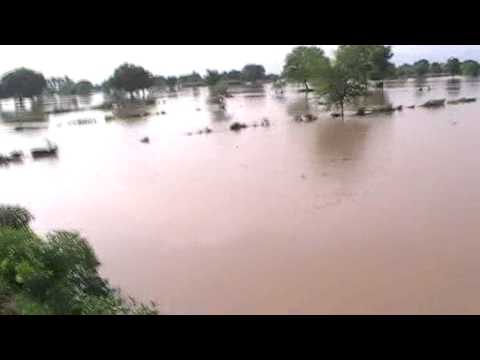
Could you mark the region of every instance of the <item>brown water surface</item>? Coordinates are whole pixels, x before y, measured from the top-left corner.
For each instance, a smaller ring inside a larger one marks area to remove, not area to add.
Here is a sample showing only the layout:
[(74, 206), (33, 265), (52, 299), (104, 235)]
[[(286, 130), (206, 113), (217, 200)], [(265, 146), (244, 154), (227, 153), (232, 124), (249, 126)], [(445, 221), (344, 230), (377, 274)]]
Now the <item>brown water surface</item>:
[[(155, 300), (163, 313), (182, 314), (385, 314), (480, 313), (480, 163), (477, 156), (480, 142), (480, 103), (446, 106), (440, 109), (407, 109), (387, 115), (333, 119), (323, 112), (312, 96), (308, 104), (304, 95), (289, 91), (284, 98), (276, 98), (269, 87), (263, 92), (238, 93), (228, 101), (226, 114), (207, 104), (205, 88), (195, 95), (190, 89), (158, 101), (157, 110), (167, 113), (142, 119), (104, 121), (104, 111), (86, 111), (49, 116), (48, 129), (14, 132), (13, 125), (0, 123), (0, 153), (37, 146), (47, 137), (59, 145), (59, 158), (36, 161), (27, 158), (23, 164), (0, 168), (0, 202), (26, 205), (36, 216), (35, 229), (44, 232), (54, 229), (78, 229), (89, 239), (103, 264), (101, 270), (111, 283), (143, 301)], [(452, 82), (444, 78), (427, 79), (432, 91), (418, 92), (414, 81), (389, 83), (383, 93), (377, 92), (368, 99), (371, 104), (417, 105), (434, 98), (454, 98), (479, 95), (479, 80)], [(227, 131), (231, 122), (259, 123), (266, 115), (273, 126), (250, 128), (238, 133)], [(292, 122), (293, 115), (306, 110), (320, 114), (319, 121), (307, 124)], [(71, 119), (96, 118), (96, 123), (80, 126), (70, 125)], [(184, 135), (207, 126), (214, 131), (209, 135)], [(144, 136), (151, 137), (148, 145), (138, 142)]]

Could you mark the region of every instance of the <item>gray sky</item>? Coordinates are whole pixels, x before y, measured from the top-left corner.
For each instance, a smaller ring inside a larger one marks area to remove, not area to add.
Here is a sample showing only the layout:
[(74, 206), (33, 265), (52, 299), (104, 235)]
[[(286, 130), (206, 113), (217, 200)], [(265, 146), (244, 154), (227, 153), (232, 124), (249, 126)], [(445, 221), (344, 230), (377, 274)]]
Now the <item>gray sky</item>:
[[(204, 75), (206, 68), (222, 70), (241, 69), (246, 63), (256, 63), (263, 64), (268, 72), (280, 73), (286, 54), (296, 45), (118, 45), (0, 45), (0, 75), (17, 67), (27, 67), (43, 73), (46, 77), (69, 75), (73, 80), (88, 79), (96, 83), (102, 81), (112, 74), (115, 67), (125, 62), (129, 62), (143, 66), (155, 74), (168, 75), (178, 75), (190, 73), (194, 70)], [(395, 55), (393, 61), (398, 64), (415, 61), (421, 58), (426, 58), (432, 61), (444, 61), (451, 56), (455, 56), (463, 60), (469, 58), (480, 60), (480, 45), (393, 45)], [(320, 45), (330, 56), (335, 49), (336, 45)]]

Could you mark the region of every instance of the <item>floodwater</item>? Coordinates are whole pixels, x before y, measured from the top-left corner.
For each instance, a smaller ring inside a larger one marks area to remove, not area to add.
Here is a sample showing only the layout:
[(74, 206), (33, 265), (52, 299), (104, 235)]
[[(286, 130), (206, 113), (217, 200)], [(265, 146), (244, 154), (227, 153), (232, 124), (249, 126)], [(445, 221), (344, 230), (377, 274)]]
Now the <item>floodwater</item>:
[[(480, 139), (480, 102), (434, 109), (416, 108), (388, 114), (363, 117), (330, 118), (311, 96), (308, 104), (304, 95), (290, 91), (280, 99), (268, 87), (262, 92), (238, 93), (228, 102), (226, 115), (206, 103), (207, 90), (188, 90), (159, 99), (152, 116), (144, 119), (105, 121), (102, 110), (51, 115), (46, 129), (13, 131), (13, 125), (0, 123), (0, 153), (37, 146), (47, 137), (59, 145), (59, 157), (0, 168), (0, 202), (24, 205), (35, 214), (34, 229), (43, 232), (55, 229), (78, 230), (88, 238), (102, 262), (101, 273), (125, 292), (143, 301), (154, 300), (163, 314), (480, 314), (480, 162), (478, 158)], [(389, 82), (384, 90), (373, 94), (367, 102), (409, 106), (432, 99), (480, 96), (480, 80), (435, 78), (427, 80), (432, 91), (420, 92), (415, 88), (426, 84), (412, 81)], [(265, 116), (271, 120), (271, 128), (249, 128), (237, 134), (227, 130), (231, 122), (259, 123)], [(320, 119), (312, 123), (294, 123), (293, 115), (307, 111), (320, 114)], [(214, 131), (208, 135), (184, 135), (207, 126)], [(81, 127), (70, 121), (89, 118), (96, 121)], [(150, 144), (139, 143), (143, 136), (150, 136)], [(164, 109), (166, 115), (155, 115)]]

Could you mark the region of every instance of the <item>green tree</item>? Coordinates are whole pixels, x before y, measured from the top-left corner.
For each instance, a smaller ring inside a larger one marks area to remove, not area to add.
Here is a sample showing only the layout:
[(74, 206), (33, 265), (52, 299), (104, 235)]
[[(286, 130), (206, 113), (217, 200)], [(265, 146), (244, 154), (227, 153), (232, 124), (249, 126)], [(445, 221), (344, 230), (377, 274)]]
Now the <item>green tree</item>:
[(50, 233), (44, 238), (37, 235), (27, 226), (32, 217), (27, 210), (17, 207), (1, 206), (0, 211), (0, 313), (29, 314), (63, 314), (67, 315), (80, 314), (156, 314), (156, 309), (131, 301), (127, 301), (98, 274), (100, 263), (88, 242), (77, 233), (65, 232)]
[(94, 90), (94, 86), (93, 85), (90, 81), (86, 80), (82, 80), (78, 82), (77, 82), (74, 87), (72, 93), (78, 95), (86, 95), (90, 94)]
[(463, 62), (461, 66), (462, 74), (466, 76), (478, 76), (480, 73), (480, 65), (477, 61), (471, 60), (467, 60)]
[(415, 70), (413, 66), (409, 64), (404, 64), (396, 68), (396, 76), (399, 77), (410, 77), (415, 75)]
[(115, 70), (113, 75), (109, 81), (110, 86), (117, 90), (121, 90), (129, 93), (131, 98), (134, 98), (134, 93), (140, 90), (144, 90), (150, 88), (154, 82), (153, 75), (142, 67), (131, 64), (125, 63), (119, 67)]
[(428, 72), (430, 68), (430, 64), (428, 60), (424, 59), (423, 59), (414, 63), (413, 66), (415, 74), (420, 77), (425, 76)]
[(245, 81), (252, 82), (256, 82), (260, 80), (264, 80), (266, 72), (264, 66), (255, 64), (246, 64), (242, 70), (242, 77)]
[(459, 75), (461, 72), (461, 64), (458, 58), (452, 57), (448, 59), (446, 65), (446, 71), (452, 76)]
[(432, 62), (430, 66), (430, 73), (435, 74), (437, 74), (442, 73), (443, 69), (441, 64), (437, 62)]
[[(350, 67), (349, 57), (342, 57), (343, 50), (339, 49), (336, 54), (337, 56), (333, 64), (324, 69), (315, 80), (317, 92), (326, 98), (327, 102), (330, 106), (334, 106), (340, 109), (340, 114), (343, 121), (344, 117), (344, 110), (345, 104), (352, 102), (355, 98), (366, 94), (368, 87), (365, 81), (364, 76), (353, 73)], [(345, 59), (348, 63), (343, 63)]]
[(166, 83), (170, 91), (175, 91), (176, 87), (178, 83), (178, 78), (175, 76), (170, 76), (166, 78)]
[(12, 97), (19, 100), (23, 106), (23, 98), (32, 98), (41, 95), (47, 84), (43, 74), (24, 68), (19, 68), (4, 75), (1, 80), (3, 87), (4, 97)]
[(315, 46), (305, 47), (307, 46), (300, 46), (293, 49), (292, 52), (287, 55), (283, 70), (283, 75), (289, 82), (300, 83), (304, 85), (306, 91), (310, 90), (308, 82), (313, 80), (329, 66), (329, 60), (325, 55), (324, 51), (320, 48)]
[(217, 70), (213, 70), (207, 69), (206, 72), (205, 80), (208, 86), (213, 86), (217, 84), (223, 77)]
[(242, 72), (238, 70), (232, 70), (225, 74), (228, 80), (233, 80), (238, 81), (242, 79)]
[(394, 64), (389, 61), (393, 56), (391, 46), (379, 45), (368, 45), (370, 51), (369, 57), (369, 61), (371, 68), (368, 75), (369, 79), (374, 80), (382, 80), (389, 77), (393, 76), (395, 72), (395, 68)]

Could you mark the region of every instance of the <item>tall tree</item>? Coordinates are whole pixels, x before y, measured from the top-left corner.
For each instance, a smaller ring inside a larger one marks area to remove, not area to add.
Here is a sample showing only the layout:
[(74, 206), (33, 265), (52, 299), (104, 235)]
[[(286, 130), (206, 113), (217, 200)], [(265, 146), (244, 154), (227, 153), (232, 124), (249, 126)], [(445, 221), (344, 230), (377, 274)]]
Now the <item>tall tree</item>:
[(19, 100), (23, 106), (23, 98), (32, 98), (41, 95), (47, 84), (45, 78), (42, 74), (26, 68), (19, 68), (4, 75), (1, 80), (5, 97), (12, 97)]
[(461, 64), (458, 58), (452, 57), (447, 60), (446, 67), (447, 72), (452, 76), (459, 75), (461, 72)]
[(370, 45), (370, 52), (369, 61), (371, 68), (369, 74), (369, 79), (374, 80), (382, 80), (386, 78), (394, 75), (395, 69), (395, 65), (389, 61), (394, 55), (392, 51), (391, 46), (379, 45)]
[(435, 74), (437, 74), (442, 73), (443, 69), (441, 64), (437, 62), (432, 62), (430, 66), (430, 73)]
[(252, 82), (256, 82), (260, 80), (264, 80), (266, 72), (264, 66), (256, 64), (246, 64), (242, 70), (242, 76), (245, 81)]
[(217, 84), (223, 77), (217, 70), (213, 70), (207, 69), (206, 72), (205, 80), (208, 86), (213, 86)]
[(409, 64), (403, 64), (396, 69), (396, 76), (399, 77), (410, 77), (415, 75), (415, 70), (413, 66)]
[(430, 68), (430, 64), (428, 60), (424, 59), (421, 59), (413, 64), (413, 67), (416, 75), (422, 77), (420, 76), (425, 76), (428, 72)]
[(345, 104), (352, 102), (355, 98), (366, 94), (368, 87), (363, 75), (360, 76), (354, 73), (350, 67), (350, 59), (343, 56), (343, 50), (337, 51), (335, 60), (332, 65), (329, 65), (316, 77), (315, 82), (316, 89), (318, 93), (326, 98), (328, 104), (335, 106), (340, 109), (340, 114), (343, 121), (344, 115), (344, 110)]
[(467, 60), (462, 63), (461, 67), (462, 71), (462, 74), (466, 76), (478, 76), (480, 73), (480, 65), (477, 61), (471, 60)]
[(287, 55), (283, 70), (283, 75), (289, 82), (302, 83), (304, 86), (306, 91), (310, 91), (309, 82), (315, 79), (318, 75), (320, 73), (328, 68), (329, 64), (329, 60), (325, 55), (323, 49), (315, 46), (299, 46), (295, 48)]
[(91, 93), (94, 89), (94, 86), (90, 81), (86, 80), (82, 80), (78, 82), (77, 82), (74, 87), (72, 93), (78, 95), (87, 95)]
[(135, 91), (144, 90), (149, 88), (154, 85), (154, 80), (153, 75), (142, 67), (131, 64), (125, 63), (116, 69), (114, 73), (109, 82), (114, 89), (121, 90), (128, 92), (133, 99)]

